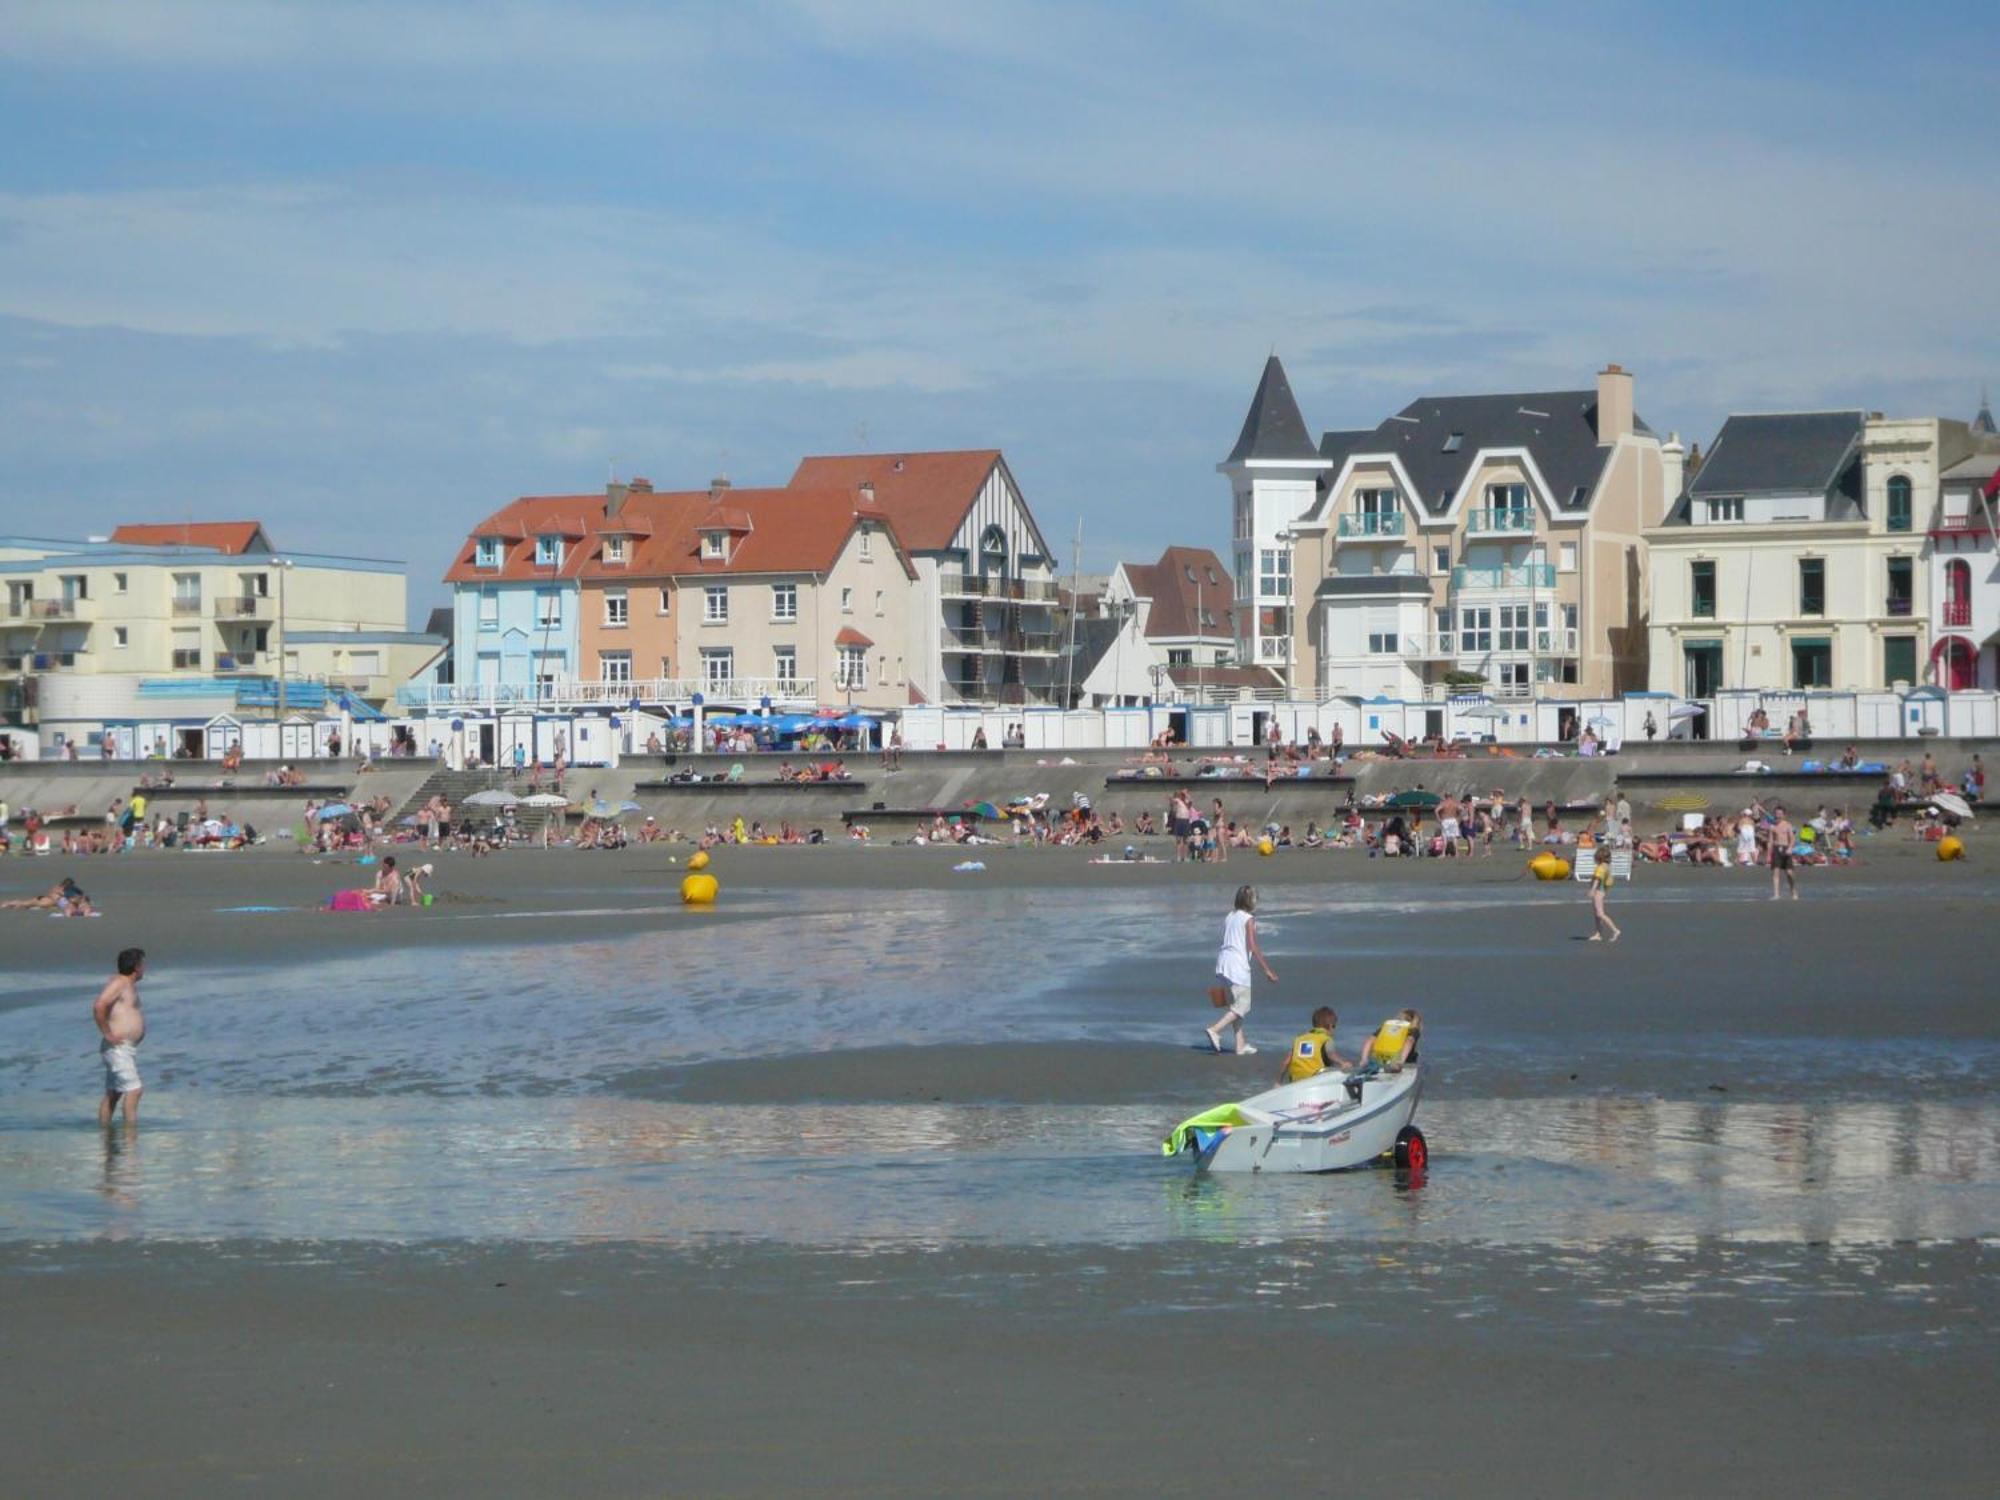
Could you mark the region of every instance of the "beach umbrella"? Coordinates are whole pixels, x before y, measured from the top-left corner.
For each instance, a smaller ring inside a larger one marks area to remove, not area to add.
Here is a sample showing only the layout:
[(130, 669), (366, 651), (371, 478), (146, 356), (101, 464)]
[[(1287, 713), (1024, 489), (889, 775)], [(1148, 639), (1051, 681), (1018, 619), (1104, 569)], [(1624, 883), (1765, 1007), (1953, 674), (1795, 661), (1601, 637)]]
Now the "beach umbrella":
[(1495, 704), (1481, 702), (1462, 711), (1460, 717), (1473, 720), (1494, 721), (1502, 721), (1508, 717), (1508, 711)]
[(351, 804), (343, 802), (334, 802), (322, 806), (317, 813), (321, 819), (337, 818), (351, 814), (353, 810)]
[(1670, 721), (1682, 721), (1700, 716), (1705, 710), (1695, 704), (1687, 703), (1682, 703), (1675, 706), (1669, 713), (1668, 717)]
[(529, 807), (561, 807), (566, 808), (569, 804), (569, 800), (565, 795), (554, 793), (536, 793), (519, 799), (519, 805)]
[(1970, 820), (1974, 815), (1969, 803), (1958, 794), (1947, 792), (1940, 792), (1931, 796), (1930, 803), (1941, 811), (1961, 819)]
[(980, 801), (968, 805), (967, 810), (971, 815), (984, 819), (999, 820), (1005, 816), (997, 806), (990, 801)]
[(1439, 794), (1419, 789), (1411, 789), (1396, 793), (1387, 800), (1386, 806), (1398, 808), (1436, 807), (1441, 803), (1442, 798)]
[(475, 793), (463, 800), (462, 806), (504, 807), (517, 805), (522, 799), (515, 794), (503, 789), (487, 789)]
[(1589, 726), (1599, 728), (1608, 728), (1615, 727), (1616, 720), (1606, 715), (1597, 715), (1586, 721)]

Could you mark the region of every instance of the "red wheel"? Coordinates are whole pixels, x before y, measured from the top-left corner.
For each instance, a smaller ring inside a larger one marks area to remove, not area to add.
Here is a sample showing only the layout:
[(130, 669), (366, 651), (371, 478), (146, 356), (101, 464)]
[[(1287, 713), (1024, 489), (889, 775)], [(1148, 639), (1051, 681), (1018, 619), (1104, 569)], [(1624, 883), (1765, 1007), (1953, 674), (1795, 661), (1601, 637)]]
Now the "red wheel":
[(1427, 1143), (1421, 1131), (1413, 1126), (1405, 1126), (1399, 1133), (1394, 1146), (1394, 1162), (1398, 1170), (1421, 1173), (1426, 1170), (1428, 1157)]

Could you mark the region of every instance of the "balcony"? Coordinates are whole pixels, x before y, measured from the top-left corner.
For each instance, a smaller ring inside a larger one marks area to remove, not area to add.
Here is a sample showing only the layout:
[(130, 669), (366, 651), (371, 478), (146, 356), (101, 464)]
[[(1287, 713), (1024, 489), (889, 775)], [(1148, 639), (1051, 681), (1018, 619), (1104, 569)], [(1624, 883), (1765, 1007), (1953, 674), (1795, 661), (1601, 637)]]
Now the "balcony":
[(221, 597), (215, 600), (214, 614), (217, 619), (255, 619), (268, 617), (270, 610), (270, 601), (267, 597), (249, 595)]
[(77, 617), (79, 601), (71, 597), (28, 601), (28, 612), (32, 618), (39, 620), (72, 620)]
[(1288, 637), (1260, 637), (1258, 643), (1258, 661), (1265, 663), (1289, 663), (1292, 659), (1292, 640)]
[(1535, 530), (1535, 514), (1533, 510), (1508, 507), (1495, 509), (1478, 509), (1471, 512), (1468, 523), (1468, 533), (1480, 535), (1531, 533)]
[(203, 608), (203, 601), (200, 596), (175, 596), (171, 602), (171, 612), (173, 616), (180, 617), (201, 616)]
[(0, 655), (0, 672), (18, 672), (24, 669), (25, 657), (20, 654)]
[(1691, 603), (1691, 618), (1703, 620), (1714, 619), (1716, 615), (1716, 606), (1715, 601), (1712, 597), (1708, 598), (1696, 597)]
[(1970, 627), (1972, 607), (1970, 600), (1954, 600), (1945, 602), (1942, 608), (1942, 618), (1946, 627), (1962, 628)]
[(1886, 614), (1891, 617), (1910, 617), (1913, 612), (1913, 599), (1908, 596), (1889, 596), (1886, 601)]
[(723, 677), (716, 678), (650, 679), (608, 682), (597, 679), (554, 679), (533, 683), (470, 683), (401, 688), (396, 696), (402, 705), (433, 710), (530, 711), (538, 708), (591, 707), (624, 708), (635, 700), (645, 705), (686, 707), (698, 692), (712, 705), (741, 705), (755, 709), (768, 696), (776, 706), (815, 703), (816, 679), (793, 677)]
[(1929, 529), (1931, 537), (1950, 536), (1992, 536), (1994, 529), (1994, 522), (1985, 511), (1976, 509), (1966, 513), (1942, 515)]
[(1537, 629), (1535, 633), (1535, 653), (1542, 656), (1575, 657), (1579, 654), (1579, 631), (1575, 629)]
[(1337, 534), (1340, 539), (1354, 540), (1400, 538), (1405, 532), (1405, 514), (1399, 510), (1388, 512), (1366, 512), (1342, 514), (1338, 517)]
[(948, 598), (984, 598), (1053, 603), (1056, 599), (1056, 585), (1051, 582), (955, 572), (940, 572), (939, 587), (941, 596)]
[(1451, 585), (1454, 590), (1545, 589), (1554, 587), (1556, 570), (1553, 564), (1517, 564), (1486, 567), (1458, 566), (1452, 569)]

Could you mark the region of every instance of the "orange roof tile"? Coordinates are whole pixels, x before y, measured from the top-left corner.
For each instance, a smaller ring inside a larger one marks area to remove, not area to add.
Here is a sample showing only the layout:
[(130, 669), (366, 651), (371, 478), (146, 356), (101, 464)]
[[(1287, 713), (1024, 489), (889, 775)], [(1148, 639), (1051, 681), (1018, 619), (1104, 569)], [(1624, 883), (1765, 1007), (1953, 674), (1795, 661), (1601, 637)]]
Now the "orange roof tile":
[[(1233, 636), (1233, 580), (1211, 549), (1169, 546), (1155, 564), (1124, 563), (1124, 571), (1136, 593), (1151, 600), (1146, 629), (1148, 639)], [(1198, 623), (1203, 611), (1211, 623)]]
[(145, 524), (131, 524), (118, 526), (111, 535), (111, 541), (146, 546), (185, 546), (210, 548), (232, 555), (241, 555), (260, 542), (263, 550), (269, 550), (269, 542), (263, 535), (261, 523), (254, 521), (224, 522)]
[(948, 548), (995, 465), (1003, 462), (1000, 450), (967, 450), (923, 453), (809, 456), (801, 461), (790, 482), (790, 488), (858, 491), (863, 484), (872, 484), (876, 505), (893, 521), (907, 546), (916, 551), (933, 551)]

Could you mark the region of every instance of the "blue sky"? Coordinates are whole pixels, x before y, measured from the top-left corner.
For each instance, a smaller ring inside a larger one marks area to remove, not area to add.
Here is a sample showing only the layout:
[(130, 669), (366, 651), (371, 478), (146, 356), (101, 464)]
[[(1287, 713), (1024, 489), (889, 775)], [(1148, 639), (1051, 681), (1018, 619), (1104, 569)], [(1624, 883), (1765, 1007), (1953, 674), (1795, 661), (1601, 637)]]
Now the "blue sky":
[(261, 517), (284, 546), (407, 558), (415, 609), (442, 597), (435, 579), (472, 521), (518, 493), (596, 489), (611, 470), (668, 485), (781, 482), (803, 452), (1001, 445), (1052, 540), (1084, 520), (1086, 569), (1178, 541), (1224, 546), (1229, 509), (1215, 465), (1232, 443), (1265, 354), (1280, 351), (1312, 427), (1370, 426), (1418, 394), (1583, 386), (1607, 359), (1632, 368), (1646, 419), (1706, 442), (1728, 410), (1845, 405), (1968, 418), (1983, 379), (2000, 379), (2000, 199), (1982, 56), (1992, 31), (1971, 6), (1511, 4), (941, 4), (752, 0), (713, 4), (0, 2), (0, 510), (6, 529), (74, 534), (137, 519)]

